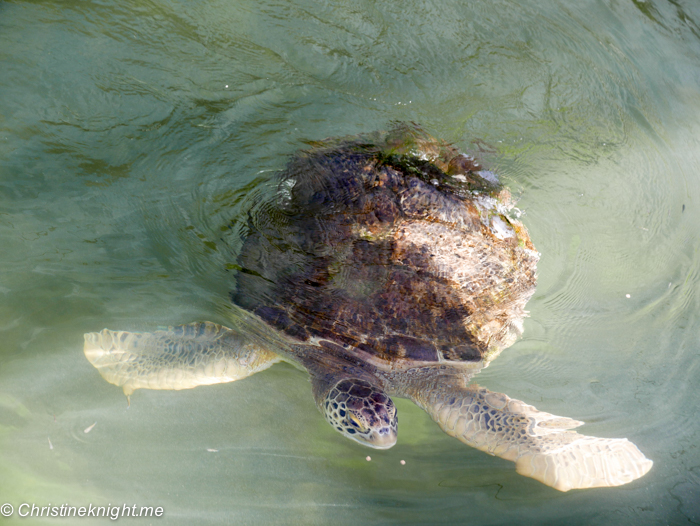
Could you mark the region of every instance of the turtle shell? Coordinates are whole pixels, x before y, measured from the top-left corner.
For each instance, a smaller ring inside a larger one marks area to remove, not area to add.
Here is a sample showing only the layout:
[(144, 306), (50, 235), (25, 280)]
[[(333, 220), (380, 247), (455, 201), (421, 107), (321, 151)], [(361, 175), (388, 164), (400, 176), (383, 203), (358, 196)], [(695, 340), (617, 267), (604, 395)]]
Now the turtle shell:
[(525, 304), (534, 291), (538, 256), (523, 225), (508, 216), (509, 195), (491, 172), (484, 171), (474, 159), (437, 140), (412, 125), (397, 125), (390, 132), (323, 141), (292, 158), (281, 176), (279, 198), (270, 206), (265, 206), (251, 218), (248, 233), (238, 258), (239, 274), (236, 289), (230, 294), (234, 303), (253, 312), (270, 325), (303, 342), (342, 346), (346, 351), (358, 350), (389, 362), (488, 361), (520, 335)]

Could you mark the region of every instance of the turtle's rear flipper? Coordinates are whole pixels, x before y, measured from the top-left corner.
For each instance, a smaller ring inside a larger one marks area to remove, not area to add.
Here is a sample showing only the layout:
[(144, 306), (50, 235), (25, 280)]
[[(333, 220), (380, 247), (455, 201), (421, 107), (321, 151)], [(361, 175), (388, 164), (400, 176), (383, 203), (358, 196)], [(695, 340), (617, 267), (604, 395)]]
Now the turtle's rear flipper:
[(428, 412), (446, 433), (473, 447), (516, 463), (516, 471), (561, 491), (580, 488), (616, 486), (628, 483), (646, 474), (654, 463), (643, 455), (637, 447), (626, 439), (610, 439), (586, 436), (568, 430), (583, 424), (578, 421), (545, 413), (520, 401), (511, 399), (505, 395), (472, 385), (468, 387), (445, 386), (426, 392), (416, 390), (412, 398), (421, 407)]
[(277, 354), (263, 349), (240, 333), (210, 322), (182, 325), (151, 333), (135, 333), (105, 329), (98, 333), (85, 333), (84, 354), (92, 365), (96, 367), (105, 380), (122, 388), (127, 396), (138, 388), (175, 390), (238, 380), (265, 369), (281, 360)]

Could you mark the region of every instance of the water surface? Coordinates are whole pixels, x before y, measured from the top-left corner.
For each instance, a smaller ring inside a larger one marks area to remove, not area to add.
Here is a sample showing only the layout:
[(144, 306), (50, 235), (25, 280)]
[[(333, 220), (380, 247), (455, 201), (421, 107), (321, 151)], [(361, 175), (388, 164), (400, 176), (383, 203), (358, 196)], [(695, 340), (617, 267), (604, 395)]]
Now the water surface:
[[(0, 503), (163, 506), (166, 524), (495, 524), (526, 523), (700, 524), (700, 425), (698, 421), (700, 236), (700, 6), (693, 0), (357, 2), (180, 1), (13, 1), (0, 5)], [(524, 337), (477, 377), (477, 382), (548, 411), (585, 421), (584, 434), (630, 438), (656, 464), (647, 476), (625, 487), (560, 493), (515, 473), (512, 463), (472, 450), (442, 433), (423, 411), (399, 399), (399, 444), (387, 451), (371, 451), (342, 438), (316, 411), (305, 374), (283, 364), (241, 382), (177, 392), (137, 391), (129, 410), (119, 389), (104, 382), (82, 355), (82, 334), (107, 327), (135, 331), (202, 319), (225, 324), (232, 311), (226, 296), (236, 277), (230, 267), (240, 243), (235, 226), (275, 190), (271, 179), (290, 153), (317, 139), (386, 128), (391, 120), (414, 121), (488, 163), (511, 187), (541, 258), (538, 291), (530, 302)]]

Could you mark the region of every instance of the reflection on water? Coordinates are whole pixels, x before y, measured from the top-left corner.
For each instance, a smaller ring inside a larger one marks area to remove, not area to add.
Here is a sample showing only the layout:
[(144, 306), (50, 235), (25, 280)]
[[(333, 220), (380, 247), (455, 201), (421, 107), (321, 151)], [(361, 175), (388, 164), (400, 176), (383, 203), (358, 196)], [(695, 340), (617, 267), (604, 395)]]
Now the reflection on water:
[[(698, 142), (700, 13), (692, 1), (603, 2), (371, 3), (135, 2), (6, 2), (0, 6), (0, 269), (0, 443), (0, 503), (159, 504), (170, 523), (426, 523), (542, 521), (641, 523), (700, 521), (700, 462), (697, 419), (698, 248)], [(317, 414), (304, 373), (282, 364), (244, 381), (181, 392), (136, 392), (129, 410), (117, 389), (103, 382), (82, 355), (82, 333), (109, 327), (138, 330), (202, 319), (225, 323), (230, 312), (227, 295), (235, 280), (234, 260), (247, 212), (272, 194), (271, 173), (283, 166), (287, 155), (313, 140), (383, 128), (391, 120), (416, 121), (465, 150), (479, 152), (511, 186), (540, 257), (538, 290), (529, 304), (524, 338), (479, 375), (479, 383), (536, 405), (540, 409), (586, 421), (585, 434), (630, 438), (656, 463), (649, 475), (627, 487), (562, 494), (513, 473), (511, 464), (467, 448), (443, 434), (422, 411), (399, 399), (400, 439), (392, 450), (371, 452), (340, 437)]]

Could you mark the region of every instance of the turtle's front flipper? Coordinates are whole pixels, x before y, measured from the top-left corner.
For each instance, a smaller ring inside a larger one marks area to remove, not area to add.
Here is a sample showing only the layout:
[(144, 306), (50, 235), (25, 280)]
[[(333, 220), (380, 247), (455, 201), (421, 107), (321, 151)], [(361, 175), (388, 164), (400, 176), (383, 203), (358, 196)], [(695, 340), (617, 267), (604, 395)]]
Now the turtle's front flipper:
[(177, 326), (152, 333), (134, 333), (104, 329), (100, 333), (85, 333), (84, 353), (92, 365), (96, 367), (105, 380), (122, 388), (127, 396), (138, 388), (179, 390), (212, 384), (229, 382), (243, 378), (267, 368), (281, 359), (277, 354), (263, 349), (240, 333), (210, 322), (204, 322)]
[(516, 463), (516, 471), (561, 491), (580, 488), (616, 486), (628, 483), (646, 474), (652, 466), (652, 461), (646, 458), (637, 447), (626, 439), (610, 439), (586, 436), (570, 430), (584, 423), (542, 412), (531, 406), (500, 393), (495, 393), (475, 385), (467, 387), (449, 386), (423, 391), (415, 389), (411, 397), (420, 407), (427, 411), (446, 433), (473, 447)]

